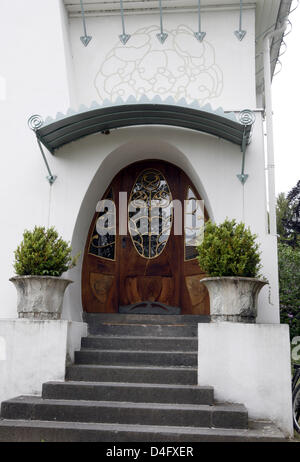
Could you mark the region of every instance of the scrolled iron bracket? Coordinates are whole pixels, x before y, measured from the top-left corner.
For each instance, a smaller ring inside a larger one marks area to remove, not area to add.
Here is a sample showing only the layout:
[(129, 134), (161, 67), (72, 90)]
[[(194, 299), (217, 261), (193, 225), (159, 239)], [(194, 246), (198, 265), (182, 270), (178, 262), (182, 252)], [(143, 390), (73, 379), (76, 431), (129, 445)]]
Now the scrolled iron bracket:
[(34, 115), (32, 115), (28, 120), (28, 125), (31, 130), (35, 132), (40, 128), (43, 126), (44, 122), (41, 116), (36, 114)]
[(57, 176), (52, 174), (52, 173), (45, 155), (44, 151), (37, 134), (37, 130), (41, 128), (43, 126), (44, 122), (41, 116), (36, 114), (31, 116), (28, 120), (28, 125), (31, 130), (35, 133), (37, 142), (48, 172), (49, 174), (46, 178), (51, 186), (54, 183), (57, 178)]
[(239, 118), (239, 122), (244, 126), (243, 136), (241, 148), (242, 154), (242, 166), (241, 173), (236, 175), (238, 176), (237, 177), (242, 184), (243, 185), (245, 184), (249, 176), (249, 175), (245, 173), (245, 157), (247, 146), (248, 143), (249, 145), (249, 139), (252, 138), (248, 136), (247, 132), (249, 132), (248, 126), (249, 127), (251, 127), (250, 131), (251, 130), (253, 125), (255, 122), (255, 115), (253, 111), (247, 109), (240, 112), (238, 118)]

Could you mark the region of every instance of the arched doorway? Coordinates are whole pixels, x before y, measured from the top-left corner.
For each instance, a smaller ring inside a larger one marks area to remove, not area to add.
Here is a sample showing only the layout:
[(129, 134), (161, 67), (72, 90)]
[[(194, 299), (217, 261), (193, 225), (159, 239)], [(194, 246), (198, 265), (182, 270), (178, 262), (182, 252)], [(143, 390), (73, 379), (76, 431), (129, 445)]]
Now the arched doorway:
[[(205, 276), (198, 264), (196, 256), (196, 242), (195, 229), (191, 230), (189, 223), (195, 221), (199, 209), (196, 201), (201, 199), (196, 189), (186, 174), (177, 166), (161, 160), (148, 160), (135, 163), (121, 170), (108, 187), (92, 220), (86, 242), (82, 271), (82, 302), (84, 311), (92, 313), (122, 313), (173, 314), (209, 314), (209, 301), (208, 294), (204, 286), (199, 285), (199, 280)], [(202, 211), (203, 220), (209, 219), (205, 207)], [(125, 212), (127, 232), (121, 220)], [(181, 232), (179, 223), (181, 219), (184, 225)], [(125, 196), (128, 201), (128, 206), (123, 202)]]

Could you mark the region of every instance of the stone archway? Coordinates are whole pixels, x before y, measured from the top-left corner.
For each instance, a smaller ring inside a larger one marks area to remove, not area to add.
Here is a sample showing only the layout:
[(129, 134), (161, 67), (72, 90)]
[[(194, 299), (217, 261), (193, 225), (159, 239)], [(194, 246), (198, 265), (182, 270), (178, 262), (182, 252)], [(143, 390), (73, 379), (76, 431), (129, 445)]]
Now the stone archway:
[[(156, 137), (144, 136), (138, 140), (133, 139), (121, 145), (117, 148), (113, 150), (103, 159), (90, 184), (81, 203), (74, 228), (71, 243), (73, 249), (80, 250), (83, 255), (86, 238), (91, 220), (93, 216), (97, 202), (102, 196), (112, 179), (116, 175), (119, 170), (136, 161), (152, 158), (160, 159), (172, 163), (182, 169), (189, 176), (205, 203), (206, 208), (211, 219), (213, 220), (214, 216), (211, 205), (198, 172), (194, 167), (187, 153), (182, 152), (169, 142), (160, 139), (159, 134), (159, 130), (152, 129), (156, 131)], [(81, 320), (82, 315), (81, 294), (81, 285), (82, 257), (77, 267), (72, 270), (72, 277), (75, 282), (66, 295), (64, 304), (63, 317), (68, 319)]]

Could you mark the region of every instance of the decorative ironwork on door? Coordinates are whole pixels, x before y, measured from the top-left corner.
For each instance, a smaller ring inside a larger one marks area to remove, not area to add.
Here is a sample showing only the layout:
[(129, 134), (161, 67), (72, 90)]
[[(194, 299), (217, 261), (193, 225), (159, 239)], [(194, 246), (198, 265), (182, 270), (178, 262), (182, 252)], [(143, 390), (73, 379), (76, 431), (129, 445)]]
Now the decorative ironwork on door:
[(111, 260), (115, 260), (116, 229), (116, 217), (113, 193), (111, 188), (103, 200), (101, 210), (98, 214), (97, 220), (95, 224), (94, 230), (91, 237), (89, 249), (89, 253), (95, 256), (106, 259)]
[(128, 213), (128, 225), (133, 244), (137, 252), (144, 258), (151, 259), (158, 257), (163, 251), (168, 241), (172, 227), (173, 217), (172, 195), (168, 184), (164, 176), (160, 171), (153, 169), (147, 169), (139, 175), (132, 189), (129, 200)]

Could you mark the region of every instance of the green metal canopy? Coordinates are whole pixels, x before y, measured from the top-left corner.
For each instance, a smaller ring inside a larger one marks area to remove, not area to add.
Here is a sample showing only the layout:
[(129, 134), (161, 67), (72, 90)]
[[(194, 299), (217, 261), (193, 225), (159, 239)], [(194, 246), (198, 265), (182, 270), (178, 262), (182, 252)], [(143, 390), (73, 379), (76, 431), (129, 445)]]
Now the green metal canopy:
[(246, 127), (238, 121), (233, 113), (225, 114), (221, 108), (213, 112), (210, 105), (201, 107), (196, 103), (189, 105), (184, 101), (176, 103), (172, 98), (163, 101), (158, 98), (148, 101), (144, 98), (138, 101), (131, 97), (125, 102), (118, 100), (113, 104), (107, 101), (102, 107), (95, 103), (89, 108), (82, 106), (77, 114), (71, 110), (65, 115), (59, 113), (56, 119), (47, 119), (41, 127), (36, 130), (36, 134), (41, 143), (53, 154), (59, 148), (64, 145), (88, 135), (118, 128), (143, 125), (165, 125), (185, 128), (207, 133), (230, 141), (242, 147), (243, 142), (248, 144), (250, 139), (251, 126)]
[(66, 114), (58, 113), (56, 119), (47, 118), (44, 122), (40, 116), (32, 116), (29, 120), (30, 126), (35, 132), (41, 148), (41, 143), (53, 154), (62, 146), (86, 136), (100, 132), (104, 133), (113, 129), (132, 126), (161, 125), (179, 127), (206, 133), (219, 137), (240, 146), (243, 156), (243, 166), (246, 147), (250, 141), (254, 117), (252, 112), (247, 110), (240, 112), (238, 121), (234, 113), (225, 113), (222, 108), (213, 110), (209, 104), (200, 108), (197, 102), (189, 104), (183, 99), (177, 102), (170, 97), (163, 101), (160, 97), (156, 97), (151, 100), (144, 96), (137, 100), (133, 97), (129, 97), (125, 102), (120, 98), (113, 103), (106, 100), (102, 106), (94, 102), (90, 108), (80, 106), (78, 113), (70, 109)]

